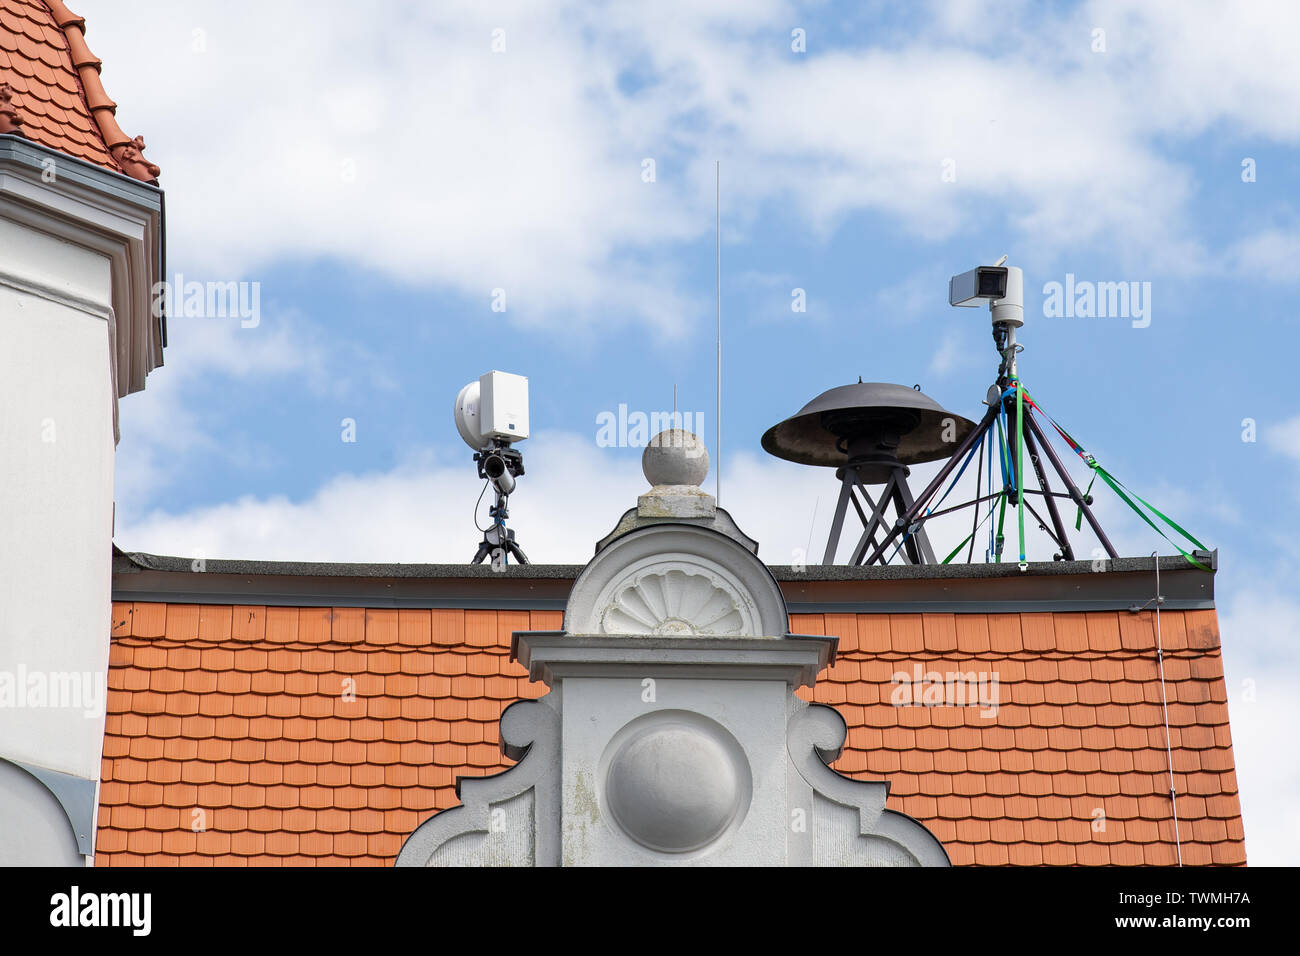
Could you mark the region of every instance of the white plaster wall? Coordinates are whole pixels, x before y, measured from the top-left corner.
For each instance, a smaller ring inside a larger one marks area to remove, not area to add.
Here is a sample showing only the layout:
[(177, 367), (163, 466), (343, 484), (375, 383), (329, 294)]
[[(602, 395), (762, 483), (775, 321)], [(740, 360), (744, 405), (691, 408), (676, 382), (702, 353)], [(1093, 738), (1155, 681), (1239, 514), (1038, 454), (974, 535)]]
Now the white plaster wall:
[(79, 704), (69, 707), (0, 706), (0, 755), (95, 780), (99, 778), (104, 726), (104, 677), (107, 672), (111, 618), (111, 559), (114, 445), (109, 357), (110, 263), (107, 257), (9, 221), (0, 206), (0, 674), (92, 673), (94, 712)]

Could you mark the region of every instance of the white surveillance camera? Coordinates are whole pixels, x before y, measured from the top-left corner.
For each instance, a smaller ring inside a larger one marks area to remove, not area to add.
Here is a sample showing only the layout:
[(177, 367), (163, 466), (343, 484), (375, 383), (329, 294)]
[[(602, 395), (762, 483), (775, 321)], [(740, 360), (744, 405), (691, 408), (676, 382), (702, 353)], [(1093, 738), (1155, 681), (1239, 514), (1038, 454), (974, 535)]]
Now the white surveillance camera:
[(992, 320), (996, 324), (1023, 325), (1023, 273), (1019, 267), (995, 266), (982, 266), (951, 278), (949, 286), (949, 305), (960, 307), (976, 307), (986, 300), (989, 304)]

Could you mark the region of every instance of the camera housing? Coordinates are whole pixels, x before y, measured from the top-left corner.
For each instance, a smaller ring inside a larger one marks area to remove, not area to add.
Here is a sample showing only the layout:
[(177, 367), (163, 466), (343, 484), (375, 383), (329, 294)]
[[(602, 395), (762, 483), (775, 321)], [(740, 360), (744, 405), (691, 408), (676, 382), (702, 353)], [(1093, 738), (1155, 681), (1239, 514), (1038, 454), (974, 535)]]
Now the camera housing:
[(1019, 267), (999, 266), (981, 266), (950, 278), (949, 287), (949, 304), (958, 307), (977, 307), (981, 302), (988, 301), (993, 323), (1011, 325), (1017, 327), (1023, 325), (1023, 273)]
[(517, 442), (529, 438), (529, 379), (525, 376), (496, 371), (483, 374), (478, 381), (468, 383), (459, 393), (454, 404), (454, 419), (459, 433), (468, 446), (478, 450), (494, 441)]
[(962, 274), (951, 277), (949, 285), (949, 304), (958, 307), (977, 307), (982, 300), (1000, 299), (1006, 296), (1009, 268), (1002, 266), (982, 266)]

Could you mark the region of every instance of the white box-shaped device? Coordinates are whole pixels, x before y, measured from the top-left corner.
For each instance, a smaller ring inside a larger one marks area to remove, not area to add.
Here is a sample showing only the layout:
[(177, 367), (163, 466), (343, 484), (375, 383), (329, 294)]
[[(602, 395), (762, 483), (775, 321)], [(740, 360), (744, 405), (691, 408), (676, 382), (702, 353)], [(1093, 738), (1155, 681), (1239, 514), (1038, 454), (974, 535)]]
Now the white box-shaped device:
[(480, 409), (479, 428), (484, 439), (497, 438), (508, 441), (525, 440), (529, 435), (528, 377), (499, 371), (492, 371), (480, 376)]

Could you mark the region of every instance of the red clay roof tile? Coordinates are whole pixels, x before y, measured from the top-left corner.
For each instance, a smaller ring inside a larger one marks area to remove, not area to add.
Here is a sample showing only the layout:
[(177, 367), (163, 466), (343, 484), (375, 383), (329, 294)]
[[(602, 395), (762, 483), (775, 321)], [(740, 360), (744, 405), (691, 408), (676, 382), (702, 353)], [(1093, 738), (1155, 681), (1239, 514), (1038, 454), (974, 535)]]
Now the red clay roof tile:
[[(17, 119), (17, 133), (49, 147), (148, 182), (156, 181), (158, 169), (142, 157), (143, 139), (133, 141), (120, 131), (113, 114), (117, 107), (104, 91), (99, 75), (100, 62), (86, 47), (84, 20), (67, 11), (61, 0), (40, 3), (21, 0), (0, 0), (0, 88), (8, 86), (13, 92), (11, 106)], [(4, 118), (0, 131), (13, 132), (9, 118)]]
[[(454, 778), (502, 769), (496, 723), (505, 702), (542, 693), (506, 655), (512, 629), (560, 626), (559, 612), (242, 608), (228, 616), (186, 606), (133, 605), (115, 608), (109, 718), (105, 749), (100, 864), (110, 865), (155, 855), (192, 864), (202, 861), (381, 865), (391, 861), (406, 834), (433, 809), (455, 806)], [(790, 621), (796, 633), (853, 632), (812, 695), (821, 702), (840, 702), (850, 733), (836, 769), (856, 777), (891, 781), (890, 805), (930, 824), (957, 863), (1147, 863), (1173, 860), (1160, 699), (1144, 689), (1154, 678), (1147, 645), (1121, 646), (1117, 614), (1079, 615), (806, 615)], [(1199, 686), (1223, 687), (1217, 639), (1200, 634), (1201, 649), (1166, 653), (1177, 780), (1186, 833), (1206, 862), (1244, 862), (1226, 709)], [(976, 707), (892, 706), (893, 674), (917, 662), (925, 669), (999, 672), (1001, 705), (989, 716)], [(188, 813), (197, 806), (229, 837), (188, 839)], [(176, 808), (180, 826), (154, 830), (164, 816), (132, 815), (143, 807)], [(1183, 633), (1182, 612), (1164, 612), (1161, 627)], [(1093, 830), (1094, 807), (1107, 813), (1107, 830)], [(244, 644), (236, 654), (220, 644), (237, 640)]]

